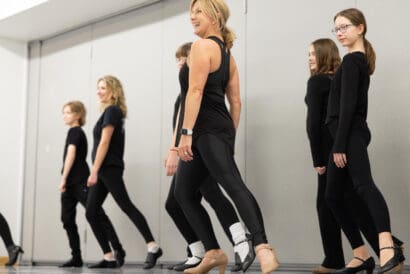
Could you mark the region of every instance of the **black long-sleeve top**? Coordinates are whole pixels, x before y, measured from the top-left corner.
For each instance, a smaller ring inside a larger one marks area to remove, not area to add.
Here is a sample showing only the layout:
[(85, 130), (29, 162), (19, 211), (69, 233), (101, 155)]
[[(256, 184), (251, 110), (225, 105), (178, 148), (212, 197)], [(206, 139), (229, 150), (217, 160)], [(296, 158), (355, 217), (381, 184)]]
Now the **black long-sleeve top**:
[(341, 65), (335, 74), (331, 87), (329, 98), (326, 122), (327, 125), (337, 120), (337, 129), (332, 150), (333, 153), (345, 153), (348, 139), (352, 127), (359, 122), (366, 121), (367, 117), (368, 101), (368, 91), (370, 82), (370, 78), (367, 61), (365, 54), (361, 52), (355, 52), (345, 55)]
[(331, 137), (326, 125), (325, 122), (327, 111), (328, 98), (332, 79), (332, 75), (324, 74), (317, 75), (314, 75), (309, 78), (307, 85), (307, 90), (305, 98), (305, 102), (307, 106), (307, 111), (306, 128), (309, 140), (312, 158), (314, 167), (321, 167), (326, 166), (331, 147)]

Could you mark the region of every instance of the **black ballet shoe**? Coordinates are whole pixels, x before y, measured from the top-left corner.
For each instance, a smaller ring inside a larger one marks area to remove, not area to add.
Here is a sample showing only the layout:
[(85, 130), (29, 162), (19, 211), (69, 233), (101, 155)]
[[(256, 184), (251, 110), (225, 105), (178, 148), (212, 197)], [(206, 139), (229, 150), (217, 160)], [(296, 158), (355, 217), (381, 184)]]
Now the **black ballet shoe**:
[(108, 261), (104, 259), (99, 262), (95, 264), (90, 265), (87, 267), (91, 269), (102, 268), (116, 268), (117, 266), (116, 261)]
[(169, 270), (172, 270), (176, 267), (180, 265), (186, 264), (184, 263), (188, 260), (185, 260), (185, 261), (174, 264), (169, 265), (168, 264), (166, 268)]
[(8, 263), (4, 264), (7, 266), (11, 266), (15, 264), (18, 259), (18, 258), (21, 252), (23, 254), (24, 252), (20, 246), (15, 245), (11, 245), (7, 247), (7, 251), (9, 256), (9, 260)]
[(201, 257), (194, 256), (192, 257), (196, 257), (199, 261), (197, 263), (193, 264), (187, 264), (188, 260), (187, 260), (184, 262), (180, 264), (174, 266), (172, 270), (179, 271), (177, 272), (184, 271), (186, 269), (190, 268), (195, 267), (201, 263), (202, 259)]
[(173, 270), (180, 272), (184, 271), (189, 268), (192, 268), (197, 266), (201, 263), (202, 259), (202, 258), (195, 256), (193, 257), (196, 257), (199, 261), (197, 263), (193, 264), (187, 264), (187, 261), (186, 261), (182, 264), (178, 265), (173, 268)]
[(242, 270), (245, 273), (252, 264), (255, 259), (256, 256), (251, 235), (247, 233), (246, 238), (246, 239), (242, 241), (237, 243), (236, 245), (238, 245), (242, 243), (247, 242), (248, 246), (248, 253), (245, 258), (243, 262), (241, 260), (239, 254), (235, 252), (235, 263), (240, 262), (240, 269), (236, 271)]
[(83, 266), (83, 262), (80, 256), (79, 258), (76, 257), (72, 257), (71, 259), (60, 265), (58, 267), (62, 268), (71, 267), (81, 267)]
[(231, 267), (230, 271), (233, 272), (238, 272), (242, 270), (242, 263), (240, 259), (240, 257), (236, 252), (235, 255), (235, 264)]
[(162, 256), (163, 253), (161, 248), (159, 248), (159, 249), (156, 253), (148, 252), (147, 255), (145, 262), (143, 266), (143, 269), (150, 269), (154, 267), (156, 263), (158, 258)]
[(117, 267), (122, 267), (124, 265), (126, 253), (124, 249), (120, 248), (122, 249), (114, 250), (114, 252), (117, 265)]
[(394, 245), (398, 247), (402, 247), (404, 243), (399, 239), (392, 235), (392, 237)]
[(189, 247), (188, 245), (186, 248), (187, 253), (187, 257), (188, 259), (186, 259), (185, 261), (177, 263), (178, 264), (168, 265), (167, 268), (169, 270), (174, 270), (175, 267), (185, 264), (189, 258), (192, 257), (193, 256)]
[(392, 238), (393, 238), (394, 247), (398, 248), (399, 258), (400, 263), (403, 263), (405, 260), (403, 249), (404, 249), (404, 243), (400, 240), (393, 236)]
[(381, 266), (379, 271), (377, 273), (382, 274), (388, 272), (397, 273), (401, 273), (401, 272), (403, 265), (401, 259), (405, 259), (403, 253), (402, 248), (395, 246), (389, 246), (391, 247), (386, 247), (380, 248), (380, 251), (386, 249), (393, 249), (394, 253), (393, 257), (382, 266)]
[(373, 258), (374, 257), (370, 257), (366, 260), (356, 257), (353, 257), (356, 259), (363, 262), (362, 263), (362, 264), (356, 267), (346, 267), (342, 269), (337, 270), (333, 273), (338, 274), (354, 274), (361, 271), (366, 271), (366, 274), (371, 274), (373, 271), (375, 267), (375, 262)]

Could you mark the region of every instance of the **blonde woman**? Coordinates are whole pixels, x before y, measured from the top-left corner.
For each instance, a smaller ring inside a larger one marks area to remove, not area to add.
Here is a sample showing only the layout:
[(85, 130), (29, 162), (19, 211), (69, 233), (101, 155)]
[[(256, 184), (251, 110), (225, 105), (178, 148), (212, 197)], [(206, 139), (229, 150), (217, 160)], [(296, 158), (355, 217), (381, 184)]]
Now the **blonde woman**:
[[(246, 271), (254, 260), (255, 256), (253, 248), (248, 240), (244, 229), (238, 217), (232, 204), (222, 192), (217, 182), (209, 176), (202, 183), (195, 197), (200, 201), (203, 197), (214, 210), (228, 238), (234, 246), (235, 258), (235, 264), (229, 271), (236, 272), (241, 270)], [(176, 125), (180, 125), (179, 110), (181, 102), (179, 95), (175, 103), (173, 119), (173, 124), (174, 132), (169, 152), (165, 162), (166, 172), (168, 176), (175, 175), (172, 179), (168, 196), (166, 202), (166, 210), (187, 242), (190, 253), (187, 260), (181, 264), (178, 264), (169, 269), (180, 271), (197, 266), (201, 261), (205, 253), (203, 245), (189, 223), (181, 207), (175, 197), (175, 178), (179, 160), (178, 151), (175, 147), (180, 138), (180, 134)], [(179, 71), (180, 87), (183, 93), (187, 92), (189, 82), (185, 81), (188, 71), (186, 60), (188, 58), (192, 42), (181, 45), (176, 52), (177, 64)]]
[[(190, 7), (191, 21), (195, 34), (201, 38), (193, 43), (188, 63), (189, 74), (189, 83), (187, 92), (181, 93), (181, 113), (183, 121), (178, 149), (179, 155), (182, 161), (179, 165), (176, 178), (176, 188), (175, 195), (189, 221), (205, 247), (206, 253), (201, 263), (196, 267), (185, 270), (186, 273), (206, 273), (215, 266), (219, 268), (220, 273), (224, 273), (227, 260), (225, 253), (221, 250), (217, 241), (208, 215), (195, 198), (201, 182), (209, 175), (224, 188), (235, 204), (246, 226), (252, 235), (256, 253), (263, 273), (269, 273), (275, 270), (279, 265), (273, 250), (267, 242), (261, 211), (254, 197), (244, 183), (234, 160), (234, 150), (235, 134), (239, 123), (241, 104), (239, 89), (239, 77), (237, 68), (234, 58), (229, 52), (233, 45), (234, 34), (226, 24), (229, 17), (229, 8), (223, 0), (191, 0)], [(226, 108), (225, 95), (229, 101), (230, 111)]]
[(114, 256), (110, 251), (108, 242), (105, 233), (98, 224), (97, 215), (109, 192), (113, 196), (114, 200), (135, 225), (146, 241), (148, 252), (144, 267), (144, 269), (149, 269), (155, 266), (157, 260), (162, 254), (162, 250), (154, 239), (144, 216), (135, 206), (130, 199), (123, 180), (124, 160), (123, 161), (125, 140), (124, 124), (124, 120), (127, 114), (127, 110), (124, 93), (121, 82), (115, 76), (104, 76), (97, 81), (97, 94), (99, 98), (102, 113), (95, 126), (93, 131), (94, 143), (92, 151), (92, 158), (93, 164), (89, 178), (87, 183), (90, 188), (86, 212), (87, 218), (101, 246), (104, 246), (105, 251), (103, 260), (95, 265), (89, 267), (94, 268), (111, 268), (116, 267)]

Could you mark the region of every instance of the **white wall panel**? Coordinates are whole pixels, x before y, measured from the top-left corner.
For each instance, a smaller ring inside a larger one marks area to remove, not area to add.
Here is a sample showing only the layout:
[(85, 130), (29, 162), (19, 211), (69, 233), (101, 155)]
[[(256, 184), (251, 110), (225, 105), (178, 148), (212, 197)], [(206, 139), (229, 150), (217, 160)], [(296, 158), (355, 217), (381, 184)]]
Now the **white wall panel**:
[[(368, 26), (367, 38), (373, 45), (377, 56), (375, 72), (371, 79), (371, 84), (369, 94), (369, 103), (368, 122), (372, 135), (372, 140), (369, 147), (369, 151), (374, 181), (382, 192), (389, 207), (392, 229), (393, 233), (405, 242), (410, 242), (410, 220), (409, 216), (410, 208), (410, 172), (409, 168), (410, 164), (410, 114), (409, 108), (410, 94), (410, 80), (409, 76), (410, 66), (410, 37), (406, 35), (410, 21), (406, 13), (410, 8), (410, 3), (405, 0), (396, 1), (394, 7), (383, 1), (358, 0), (357, 7), (365, 13)], [(410, 252), (405, 250), (406, 257), (410, 257)]]
[[(9, 224), (13, 238), (18, 243), (20, 243), (22, 194), (23, 182), (24, 154), (25, 120), (27, 69), (27, 46), (23, 43), (0, 38), (0, 74), (2, 78), (2, 86), (0, 93), (2, 99), (2, 106), (0, 109), (0, 117), (2, 117), (2, 125), (3, 129), (0, 138), (0, 150), (3, 157), (0, 167), (0, 186), (2, 190), (0, 193), (0, 211)], [(0, 254), (4, 254), (6, 250), (1, 244), (0, 249)]]
[[(38, 131), (36, 163), (35, 202), (35, 215), (33, 259), (37, 261), (48, 260), (61, 260), (70, 256), (67, 236), (60, 220), (60, 212), (61, 208), (59, 187), (61, 176), (62, 159), (65, 140), (68, 128), (62, 121), (62, 105), (71, 100), (82, 100), (87, 106), (90, 99), (89, 83), (90, 73), (90, 56), (91, 48), (90, 44), (91, 32), (89, 27), (70, 33), (44, 42), (41, 51), (41, 61), (38, 112)], [(77, 215), (77, 222), (82, 241), (84, 236), (85, 226), (85, 219), (84, 210), (79, 206)], [(54, 245), (51, 253), (49, 242), (58, 243)]]

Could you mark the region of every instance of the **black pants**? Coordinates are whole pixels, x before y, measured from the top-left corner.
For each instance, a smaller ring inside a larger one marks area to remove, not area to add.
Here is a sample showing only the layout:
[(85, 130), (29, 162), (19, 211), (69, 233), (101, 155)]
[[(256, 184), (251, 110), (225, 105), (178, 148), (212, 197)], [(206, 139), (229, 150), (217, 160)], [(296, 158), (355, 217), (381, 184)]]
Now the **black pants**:
[[(239, 222), (239, 220), (234, 208), (230, 202), (222, 192), (217, 183), (209, 176), (201, 184), (199, 190), (197, 192), (195, 197), (200, 204), (203, 196), (213, 209), (214, 209), (219, 221), (221, 224), (229, 240), (234, 244), (229, 228), (233, 224)], [(165, 206), (168, 213), (173, 220), (178, 229), (188, 244), (190, 244), (200, 240), (189, 223), (181, 207), (175, 198), (175, 175), (172, 180)], [(224, 208), (224, 211), (219, 209)]]
[[(386, 232), (390, 232), (390, 220), (387, 205), (384, 198), (372, 179), (369, 158), (368, 159), (367, 147), (370, 141), (370, 132), (366, 125), (357, 125), (352, 128), (349, 137), (346, 154), (347, 156), (347, 166), (344, 168), (337, 168), (331, 155), (328, 165), (328, 186), (326, 190), (326, 200), (350, 243), (353, 249), (358, 247), (363, 244), (357, 223), (349, 210), (346, 210), (344, 203), (344, 195), (346, 188), (346, 182), (351, 179), (354, 192), (359, 196), (368, 210), (375, 226), (377, 233)], [(333, 122), (329, 128), (332, 135), (335, 136), (337, 127), (337, 123)]]
[(340, 227), (331, 210), (328, 206), (325, 200), (325, 193), (327, 184), (326, 179), (326, 173), (322, 175), (318, 175), (318, 184), (316, 204), (317, 211), (318, 215), (319, 225), (323, 248), (325, 257), (322, 263), (322, 266), (329, 268), (339, 269), (345, 266), (344, 256), (342, 243), (341, 232)]
[(109, 251), (109, 246), (108, 241), (103, 229), (99, 226), (98, 217), (98, 213), (102, 208), (102, 206), (107, 196), (110, 192), (115, 201), (121, 209), (130, 219), (141, 233), (147, 243), (155, 240), (154, 239), (144, 216), (135, 206), (130, 199), (128, 194), (122, 177), (123, 175), (123, 169), (115, 167), (103, 167), (98, 174), (98, 180), (97, 184), (90, 188), (86, 211), (86, 215), (99, 244)]
[[(79, 183), (76, 183), (67, 187), (65, 192), (61, 193), (61, 219), (63, 226), (67, 233), (72, 256), (79, 258), (81, 257), (80, 242), (78, 230), (75, 219), (76, 217), (76, 208), (78, 203), (85, 207), (87, 203), (88, 188), (83, 184)], [(116, 250), (121, 250), (122, 248), (117, 235), (111, 222), (101, 207), (97, 214), (97, 221), (102, 228), (112, 246)], [(106, 250), (101, 246), (104, 253), (110, 252), (110, 249)]]
[(0, 235), (3, 240), (4, 243), (6, 248), (14, 244), (11, 234), (9, 226), (6, 220), (2, 214), (0, 212)]
[[(180, 204), (189, 222), (207, 250), (219, 248), (208, 214), (200, 204), (196, 196), (202, 182), (209, 176), (221, 185), (233, 201), (240, 215), (246, 226), (252, 234), (255, 245), (267, 242), (261, 211), (254, 197), (244, 183), (234, 160), (232, 150), (228, 144), (217, 137), (213, 135), (208, 134), (201, 136), (197, 139), (192, 147), (194, 155), (194, 159), (189, 162), (180, 162), (176, 176), (176, 182), (175, 197)], [(223, 207), (217, 210), (225, 210)]]
[[(322, 265), (328, 268), (340, 268), (345, 266), (341, 234), (341, 229), (339, 224), (334, 216), (325, 199), (326, 188), (327, 184), (326, 178), (327, 174), (318, 175), (317, 209), (321, 236), (325, 257)], [(348, 181), (346, 184), (346, 190), (344, 196), (345, 209), (350, 211), (360, 230), (376, 254), (378, 254), (379, 247), (378, 238), (378, 234), (372, 218), (368, 209), (359, 196), (353, 190), (352, 182)], [(364, 242), (361, 240), (354, 244), (359, 246)]]

